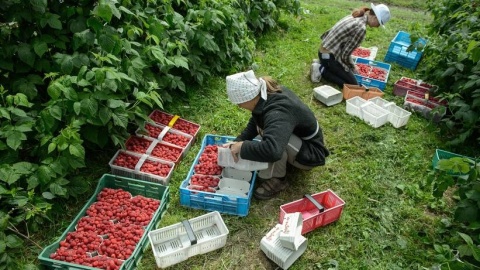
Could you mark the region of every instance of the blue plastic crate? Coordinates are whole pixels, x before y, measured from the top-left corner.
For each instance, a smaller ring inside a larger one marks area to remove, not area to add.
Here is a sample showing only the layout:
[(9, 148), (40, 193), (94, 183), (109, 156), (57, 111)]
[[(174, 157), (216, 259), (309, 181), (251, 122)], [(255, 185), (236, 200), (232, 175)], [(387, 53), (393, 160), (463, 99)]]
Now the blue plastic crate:
[(387, 71), (387, 74), (384, 81), (374, 79), (362, 76), (358, 74), (354, 74), (357, 80), (358, 84), (363, 85), (367, 87), (376, 87), (383, 91), (385, 90), (388, 79), (390, 73), (391, 65), (389, 64), (376, 61), (374, 61), (362, 58), (357, 58), (354, 63), (357, 64), (366, 64), (370, 66), (379, 68), (383, 69)]
[(184, 206), (197, 209), (201, 209), (209, 211), (216, 211), (227, 214), (242, 216), (247, 216), (249, 209), (255, 183), (257, 173), (255, 170), (252, 174), (252, 178), (250, 182), (250, 188), (246, 197), (242, 196), (228, 195), (188, 189), (190, 179), (194, 173), (194, 168), (198, 163), (201, 155), (207, 145), (221, 145), (234, 140), (236, 137), (229, 136), (225, 136), (206, 134), (202, 142), (202, 145), (193, 163), (185, 180), (180, 184), (180, 204)]
[(414, 44), (417, 48), (421, 48), (421, 50), (415, 49), (411, 51), (407, 51), (410, 45), (412, 44), (409, 33), (401, 31), (399, 31), (395, 37), (391, 42), (389, 46), (387, 53), (384, 59), (385, 62), (393, 62), (397, 63), (402, 66), (410, 69), (415, 70), (423, 54), (423, 49), (427, 43), (427, 39), (419, 38)]

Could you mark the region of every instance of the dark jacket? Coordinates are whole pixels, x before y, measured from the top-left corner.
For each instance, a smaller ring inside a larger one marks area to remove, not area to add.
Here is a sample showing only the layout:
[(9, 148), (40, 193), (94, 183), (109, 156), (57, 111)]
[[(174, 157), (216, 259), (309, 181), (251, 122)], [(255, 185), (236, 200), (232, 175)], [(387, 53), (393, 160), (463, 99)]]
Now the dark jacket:
[[(310, 136), (315, 132), (317, 125), (317, 121), (312, 111), (289, 89), (282, 87), (282, 92), (268, 94), (267, 102), (261, 98), (252, 112), (252, 116), (243, 132), (234, 141), (244, 141), (241, 149), (240, 156), (244, 159), (262, 162), (274, 162), (280, 160), (285, 150), (291, 135), (294, 134), (301, 138)], [(317, 135), (308, 140), (303, 140), (302, 146), (297, 155), (296, 161), (307, 166), (317, 166), (325, 164), (325, 158), (330, 154), (324, 144), (322, 129), (319, 127)], [(264, 131), (261, 141), (250, 141), (258, 135), (257, 126)]]

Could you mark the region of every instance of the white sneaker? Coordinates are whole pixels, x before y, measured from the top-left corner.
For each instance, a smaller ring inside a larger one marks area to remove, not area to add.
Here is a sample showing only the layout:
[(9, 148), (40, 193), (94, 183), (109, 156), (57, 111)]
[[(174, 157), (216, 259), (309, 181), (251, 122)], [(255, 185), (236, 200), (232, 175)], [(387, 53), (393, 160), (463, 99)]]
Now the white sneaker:
[(321, 78), (321, 74), (320, 70), (321, 64), (316, 62), (313, 62), (311, 66), (311, 69), (310, 73), (311, 77), (311, 81), (314, 83), (316, 83), (320, 82)]

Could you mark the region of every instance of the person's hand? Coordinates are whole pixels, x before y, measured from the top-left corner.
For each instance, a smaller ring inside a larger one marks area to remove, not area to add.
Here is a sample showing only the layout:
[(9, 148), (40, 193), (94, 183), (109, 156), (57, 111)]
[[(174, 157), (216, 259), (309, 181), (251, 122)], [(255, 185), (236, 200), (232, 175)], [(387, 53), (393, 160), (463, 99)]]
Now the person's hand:
[(234, 142), (234, 143), (229, 145), (229, 147), (230, 149), (235, 162), (238, 162), (241, 149), (243, 143), (242, 141), (240, 142)]

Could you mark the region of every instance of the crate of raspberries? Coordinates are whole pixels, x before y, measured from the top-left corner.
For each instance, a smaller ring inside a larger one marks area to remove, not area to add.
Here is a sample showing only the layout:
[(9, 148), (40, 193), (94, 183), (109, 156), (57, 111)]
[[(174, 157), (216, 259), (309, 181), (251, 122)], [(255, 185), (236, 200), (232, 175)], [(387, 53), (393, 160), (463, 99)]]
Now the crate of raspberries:
[(234, 140), (236, 137), (227, 136), (213, 135), (207, 134), (202, 141), (202, 145), (188, 173), (186, 179), (180, 184), (180, 204), (184, 206), (199, 209), (203, 209), (209, 211), (217, 211), (224, 213), (241, 216), (247, 216), (249, 208), (256, 176), (256, 171), (246, 171), (240, 170), (230, 167), (223, 167), (218, 164), (218, 157), (219, 149), (225, 144)]
[(415, 91), (420, 92), (424, 94), (428, 92), (434, 92), (438, 87), (434, 85), (425, 82), (421, 80), (418, 80), (406, 77), (401, 77), (400, 79), (396, 81), (394, 85), (393, 94), (397, 96), (402, 96), (404, 97), (406, 95), (407, 91)]
[(41, 264), (48, 268), (63, 269), (101, 269), (118, 270), (134, 269), (138, 266), (144, 251), (148, 246), (148, 232), (154, 229), (159, 222), (169, 203), (169, 187), (155, 183), (132, 179), (108, 174), (104, 174), (99, 181), (95, 192), (61, 236), (52, 244), (44, 248), (38, 257)]
[(376, 87), (383, 91), (384, 91), (386, 86), (391, 67), (391, 65), (386, 63), (379, 62), (361, 58), (355, 58), (355, 65), (358, 72), (354, 74), (357, 80), (358, 84), (368, 87)]
[(193, 142), (195, 141), (198, 133), (200, 129), (200, 125), (196, 123), (184, 119), (177, 115), (173, 115), (159, 110), (153, 110), (149, 116), (155, 123), (162, 125), (168, 126), (179, 131), (189, 135), (193, 137)]

